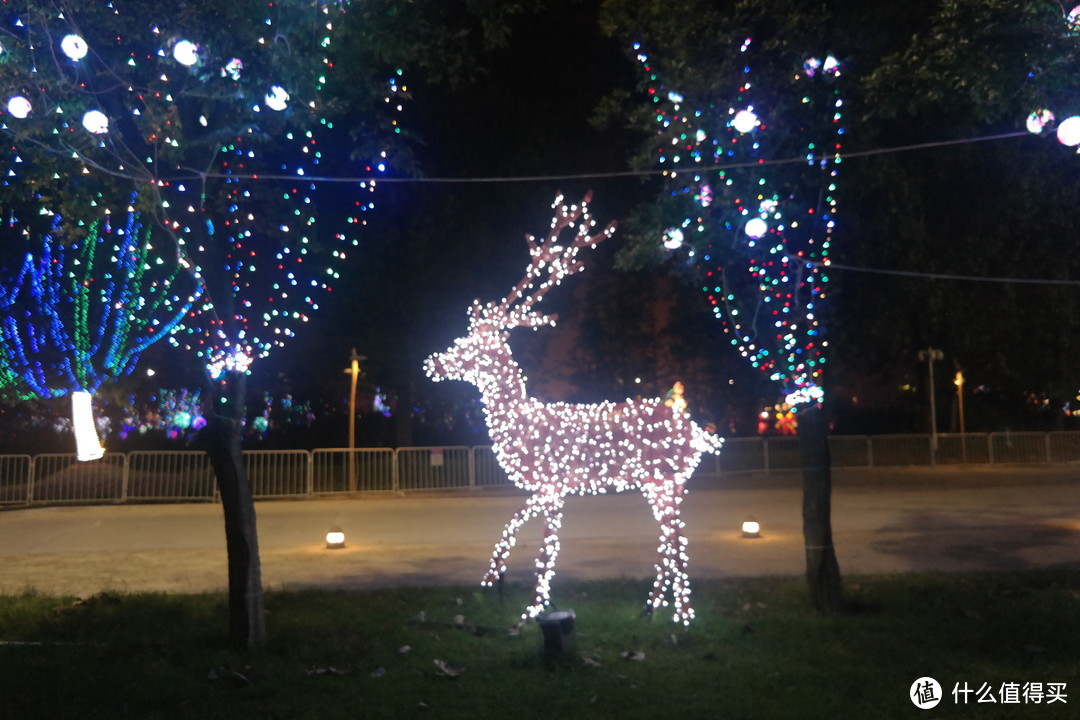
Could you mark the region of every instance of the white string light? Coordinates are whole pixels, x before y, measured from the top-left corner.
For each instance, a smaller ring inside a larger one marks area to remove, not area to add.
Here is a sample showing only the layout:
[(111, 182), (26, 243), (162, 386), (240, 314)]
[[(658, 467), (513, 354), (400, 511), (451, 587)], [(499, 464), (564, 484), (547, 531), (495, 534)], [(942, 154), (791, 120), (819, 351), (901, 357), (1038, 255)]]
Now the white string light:
[[(556, 318), (532, 312), (549, 289), (585, 267), (577, 257), (580, 248), (592, 248), (614, 233), (614, 222), (595, 235), (589, 235), (595, 223), (587, 211), (588, 196), (580, 205), (567, 206), (559, 195), (552, 206), (556, 210), (547, 239), (540, 245), (528, 236), (531, 261), (521, 282), (500, 303), (473, 301), (468, 332), (443, 353), (432, 355), (425, 362), (426, 373), (434, 380), (464, 380), (479, 388), (495, 457), (512, 482), (533, 493), (508, 522), (494, 550), (483, 584), (490, 586), (502, 577), (518, 531), (531, 518), (543, 515), (545, 524), (543, 545), (535, 561), (536, 582), (532, 601), (522, 618), (536, 617), (550, 602), (551, 580), (560, 548), (559, 537), (565, 496), (639, 490), (647, 498), (660, 529), (656, 578), (647, 606), (650, 610), (674, 604), (674, 621), (688, 624), (695, 614), (690, 603), (687, 544), (680, 512), (686, 483), (704, 452), (719, 452), (723, 440), (698, 426), (679, 404), (666, 405), (662, 398), (593, 404), (544, 403), (527, 395), (525, 375), (513, 358), (508, 341), (511, 328), (553, 326)], [(572, 243), (558, 245), (558, 236), (569, 227), (576, 232)]]

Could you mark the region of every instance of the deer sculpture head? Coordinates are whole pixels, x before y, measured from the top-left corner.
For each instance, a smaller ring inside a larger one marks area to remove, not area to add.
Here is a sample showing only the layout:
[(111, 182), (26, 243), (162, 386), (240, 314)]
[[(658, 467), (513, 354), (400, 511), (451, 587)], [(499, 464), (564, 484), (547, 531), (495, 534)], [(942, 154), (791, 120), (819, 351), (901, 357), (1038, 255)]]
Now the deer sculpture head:
[[(536, 561), (536, 582), (533, 601), (522, 617), (535, 617), (547, 606), (557, 551), (565, 495), (640, 490), (648, 501), (661, 530), (656, 582), (646, 607), (649, 612), (673, 599), (676, 620), (687, 624), (693, 616), (686, 565), (686, 540), (679, 511), (685, 483), (705, 451), (718, 452), (722, 441), (696, 425), (680, 406), (666, 405), (661, 398), (594, 404), (547, 403), (528, 397), (524, 376), (511, 355), (508, 335), (513, 328), (553, 326), (557, 318), (535, 312), (536, 304), (564, 278), (584, 269), (578, 254), (582, 248), (593, 248), (614, 232), (614, 222), (593, 235), (595, 224), (587, 210), (588, 196), (578, 205), (566, 205), (560, 195), (552, 205), (556, 212), (547, 237), (541, 244), (529, 235), (530, 261), (522, 280), (499, 303), (474, 301), (469, 310), (469, 329), (448, 350), (428, 357), (424, 368), (433, 380), (464, 380), (479, 388), (495, 457), (510, 479), (533, 494), (506, 525), (483, 581), (487, 586), (501, 581), (518, 529), (533, 516), (545, 516), (545, 542)], [(574, 233), (570, 243), (559, 244), (559, 236), (568, 229)]]

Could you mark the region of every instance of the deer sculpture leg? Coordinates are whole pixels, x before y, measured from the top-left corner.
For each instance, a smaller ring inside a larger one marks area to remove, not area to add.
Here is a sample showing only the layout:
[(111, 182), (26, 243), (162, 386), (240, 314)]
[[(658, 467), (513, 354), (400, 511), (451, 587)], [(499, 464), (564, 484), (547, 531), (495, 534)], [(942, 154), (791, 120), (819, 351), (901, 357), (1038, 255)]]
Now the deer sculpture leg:
[(494, 549), (488, 571), (481, 582), (482, 586), (492, 586), (499, 582), (500, 577), (505, 573), (507, 560), (512, 549), (516, 543), (516, 536), (518, 531), (528, 520), (544, 511), (540, 496), (534, 495), (529, 498), (506, 524), (501, 537)]
[(522, 618), (534, 617), (543, 611), (548, 603), (550, 592), (550, 581), (554, 574), (555, 563), (560, 547), (558, 536), (562, 521), (564, 502), (562, 497), (554, 494), (548, 494), (541, 497), (545, 521), (544, 543), (536, 560), (536, 581), (532, 605), (527, 608)]
[(683, 531), (684, 524), (680, 516), (680, 507), (683, 490), (682, 482), (666, 481), (661, 485), (650, 485), (642, 489), (649, 502), (660, 529), (658, 552), (659, 556), (655, 565), (657, 576), (647, 606), (649, 613), (665, 604), (665, 596), (670, 589), (674, 608), (673, 621), (688, 624), (695, 615), (689, 600), (690, 592), (687, 568), (687, 539)]

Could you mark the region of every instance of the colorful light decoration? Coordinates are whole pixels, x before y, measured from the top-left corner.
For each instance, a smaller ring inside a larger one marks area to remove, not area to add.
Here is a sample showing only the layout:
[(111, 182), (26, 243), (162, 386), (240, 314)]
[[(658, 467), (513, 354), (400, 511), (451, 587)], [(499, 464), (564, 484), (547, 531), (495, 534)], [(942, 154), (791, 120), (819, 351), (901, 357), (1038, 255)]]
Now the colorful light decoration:
[[(67, 197), (62, 170), (50, 181), (33, 173), (67, 162), (67, 176), (81, 178), (80, 187), (115, 187), (126, 179), (146, 203), (152, 198), (186, 271), (207, 284), (198, 304), (177, 327), (169, 342), (195, 352), (214, 377), (250, 371), (251, 363), (292, 338), (340, 277), (340, 268), (373, 206), (374, 180), (355, 183), (355, 198), (332, 230), (342, 195), (334, 197), (334, 207), (319, 206), (322, 184), (312, 180), (327, 164), (323, 145), (343, 131), (323, 115), (321, 93), (334, 64), (327, 54), (338, 17), (348, 10), (348, 3), (266, 2), (239, 0), (228, 7), (232, 17), (251, 10), (251, 22), (204, 27), (197, 38), (189, 24), (166, 27), (144, 23), (144, 4), (128, 0), (108, 2), (109, 23), (67, 7), (63, 14), (32, 4), (9, 13), (16, 21), (5, 39), (5, 73), (0, 76), (0, 93), (11, 116), (0, 128), (10, 144), (2, 190), (24, 204), (28, 188), (55, 182), (54, 196)], [(388, 141), (401, 132), (397, 120), (406, 90), (399, 69), (387, 79), (385, 126), (372, 144), (383, 148), (352, 174), (389, 172)], [(78, 62), (48, 63), (32, 46), (43, 37), (78, 36), (64, 45), (87, 50)], [(88, 197), (87, 217), (100, 217), (103, 210), (122, 213), (114, 194)], [(84, 219), (68, 211), (64, 220), (76, 228)], [(59, 211), (38, 197), (45, 215)], [(313, 60), (307, 66), (297, 62), (302, 53)], [(122, 80), (98, 85), (102, 76)], [(320, 247), (320, 234), (332, 247)]]
[[(614, 222), (594, 235), (595, 222), (587, 211), (588, 196), (580, 205), (566, 205), (560, 195), (552, 206), (555, 212), (547, 239), (539, 244), (529, 235), (530, 262), (523, 279), (500, 303), (474, 301), (469, 311), (469, 332), (444, 353), (432, 355), (424, 362), (427, 375), (434, 380), (463, 380), (478, 387), (495, 456), (511, 481), (533, 494), (506, 524), (482, 583), (489, 586), (500, 581), (519, 529), (531, 518), (542, 515), (545, 523), (544, 543), (536, 560), (536, 581), (532, 600), (522, 619), (537, 617), (550, 602), (551, 583), (560, 546), (558, 537), (566, 496), (638, 490), (645, 496), (661, 529), (656, 580), (646, 608), (650, 611), (673, 602), (675, 622), (686, 624), (695, 616), (690, 601), (687, 543), (680, 514), (686, 483), (704, 452), (719, 452), (723, 440), (699, 427), (682, 408), (659, 398), (590, 405), (542, 402), (527, 396), (525, 376), (513, 358), (508, 341), (512, 328), (554, 326), (556, 317), (534, 313), (534, 308), (551, 288), (585, 267), (578, 255), (581, 248), (592, 248), (614, 233)], [(564, 246), (557, 241), (564, 230), (573, 232), (573, 240)]]
[(1039, 134), (1044, 131), (1047, 127), (1053, 125), (1055, 118), (1053, 113), (1047, 109), (1041, 109), (1032, 112), (1028, 117), (1025, 124), (1027, 131), (1033, 134)]
[(91, 224), (84, 239), (64, 242), (57, 217), (51, 234), (42, 237), (38, 253), (28, 253), (19, 272), (3, 286), (10, 289), (0, 296), (0, 377), (44, 399), (72, 395), (73, 419), (80, 460), (100, 456), (91, 411), (91, 396), (101, 384), (132, 372), (142, 352), (151, 344), (165, 338), (198, 301), (200, 289), (173, 258), (171, 262), (154, 253), (149, 228), (144, 227), (135, 213), (129, 213), (126, 224), (116, 227), (105, 221)]
[[(712, 110), (687, 108), (683, 94), (666, 88), (639, 43), (633, 47), (645, 72), (658, 132), (657, 162), (671, 182), (671, 193), (687, 210), (678, 223), (702, 238), (688, 259), (703, 279), (702, 289), (737, 351), (779, 385), (790, 403), (820, 403), (825, 346), (820, 315), (826, 292), (828, 256), (837, 210), (836, 181), (841, 160), (843, 100), (831, 82), (842, 73), (835, 56), (806, 59), (792, 79), (792, 91), (802, 94), (800, 122), (785, 117), (785, 126), (818, 128), (818, 136), (802, 145), (806, 170), (795, 180), (770, 177), (767, 150), (775, 121), (761, 114), (758, 108), (774, 106), (766, 89), (751, 81), (750, 65), (742, 60), (744, 80), (734, 93), (726, 115)], [(740, 53), (747, 53), (752, 43), (749, 38), (741, 44)]]

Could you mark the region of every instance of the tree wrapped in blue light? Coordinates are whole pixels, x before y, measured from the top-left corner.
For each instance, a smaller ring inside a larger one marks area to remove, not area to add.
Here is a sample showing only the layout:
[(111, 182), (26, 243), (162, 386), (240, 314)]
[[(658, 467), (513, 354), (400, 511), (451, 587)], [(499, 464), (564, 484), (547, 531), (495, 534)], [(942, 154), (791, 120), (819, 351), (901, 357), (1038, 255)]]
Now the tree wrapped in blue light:
[(115, 226), (108, 220), (91, 223), (82, 239), (66, 240), (58, 217), (51, 232), (43, 236), (25, 256), (19, 270), (3, 282), (0, 301), (0, 377), (7, 389), (22, 397), (56, 398), (76, 394), (93, 395), (103, 383), (117, 380), (134, 369), (142, 352), (154, 343), (166, 338), (194, 307), (201, 289), (176, 258), (156, 254), (149, 229), (135, 212), (129, 212), (123, 225)]

